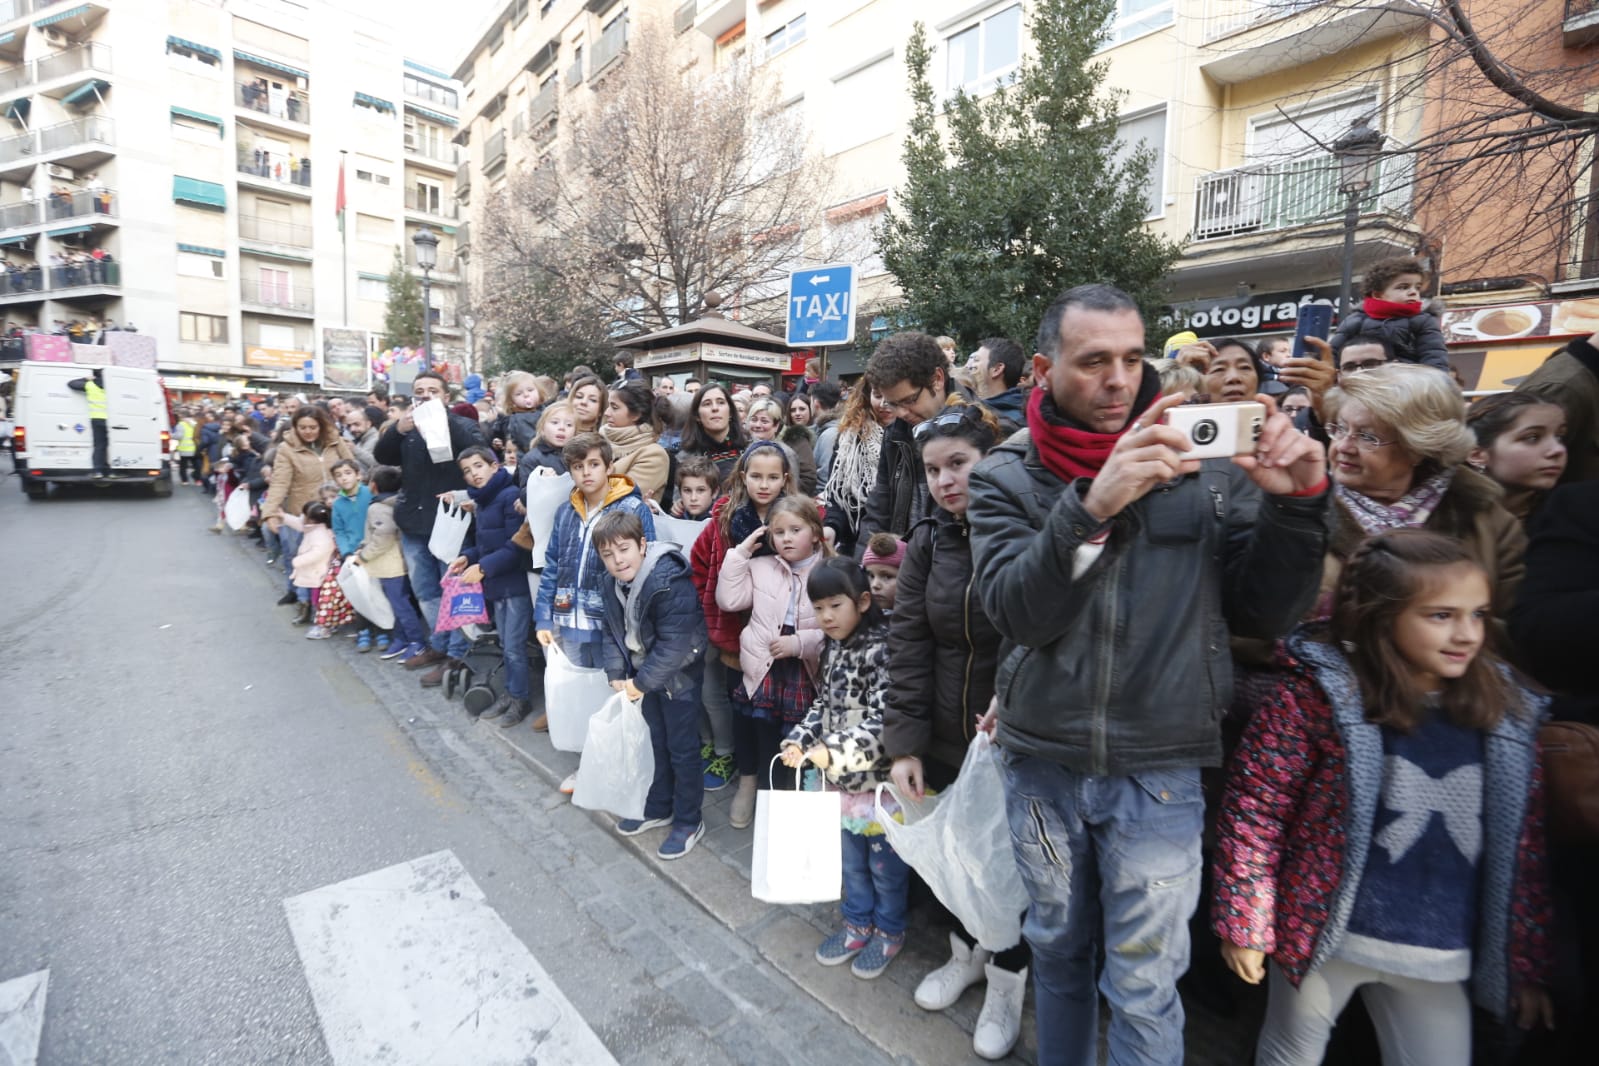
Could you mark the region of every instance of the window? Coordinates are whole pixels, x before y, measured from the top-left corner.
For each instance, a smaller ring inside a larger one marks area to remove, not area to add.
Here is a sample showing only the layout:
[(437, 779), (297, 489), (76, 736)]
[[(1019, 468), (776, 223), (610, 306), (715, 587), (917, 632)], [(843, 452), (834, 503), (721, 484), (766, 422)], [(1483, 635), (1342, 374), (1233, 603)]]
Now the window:
[(372, 278), (362, 277), (358, 279), (358, 299), (378, 303), (386, 303), (388, 298), (387, 281)]
[(196, 64), (204, 65), (208, 72), (220, 69), (220, 56), (216, 51), (205, 46), (198, 46), (188, 42), (169, 38), (167, 46), (168, 54)]
[(177, 273), (183, 276), (220, 279), (225, 277), (225, 259), (219, 257), (187, 252), (179, 252), (177, 259)]
[(225, 344), (228, 340), (228, 319), (224, 316), (218, 316), (188, 312), (180, 312), (180, 340), (188, 342), (212, 344)]
[(392, 245), (395, 241), (393, 223), (391, 219), (363, 214), (357, 214), (357, 235), (360, 240), (375, 243)]
[(1380, 112), (1375, 92), (1346, 97), (1330, 102), (1321, 102), (1305, 107), (1287, 108), (1287, 117), (1276, 111), (1251, 120), (1247, 156), (1249, 163), (1277, 163), (1324, 154), (1323, 144), (1331, 144), (1346, 132), (1356, 118), (1372, 119)]
[(274, 323), (258, 322), (255, 327), (257, 346), (287, 351), (305, 351), (310, 347), (309, 343), (301, 339), (302, 335), (294, 326)]
[(859, 277), (870, 277), (886, 273), (886, 268), (873, 231), (882, 221), (881, 212), (857, 216), (835, 224), (832, 228), (832, 235), (843, 259), (857, 263)]
[(174, 139), (216, 147), (220, 140), (218, 128), (174, 117), (171, 122), (171, 132)]
[(384, 174), (372, 171), (357, 169), (356, 174), (357, 180), (379, 185), (387, 186), (391, 184), (389, 176)]
[(454, 110), (458, 105), (458, 98), (455, 91), (435, 84), (408, 73), (403, 80), (406, 95), (440, 104)]
[(1155, 156), (1145, 188), (1145, 195), (1148, 208), (1147, 217), (1156, 217), (1164, 213), (1164, 176), (1167, 109), (1163, 106), (1154, 111), (1121, 120), (1118, 126), (1117, 162), (1124, 160), (1141, 147), (1146, 146), (1154, 152)]
[(503, 44), (504, 36), (504, 24), (496, 26), (492, 35), (489, 41), (489, 50), (490, 54), (497, 53)]
[(800, 14), (783, 26), (765, 36), (764, 54), (769, 58), (777, 55), (802, 42), (806, 35), (806, 15)]
[(412, 209), (437, 214), (441, 212), (441, 204), (443, 199), (442, 188), (438, 183), (419, 179), (416, 183), (413, 193)]
[(1116, 11), (1109, 26), (1106, 47), (1125, 42), (1149, 32), (1173, 24), (1175, 0), (1117, 0)]
[(895, 115), (889, 107), (862, 107), (861, 101), (889, 101), (903, 92), (900, 66), (889, 53), (846, 75), (835, 78), (832, 88), (826, 154), (835, 154), (893, 133), (897, 128)]
[(946, 38), (946, 90), (951, 94), (961, 90), (971, 95), (985, 94), (997, 85), (1008, 84), (1014, 77), (1020, 57), (1022, 10), (1019, 3), (995, 13)]

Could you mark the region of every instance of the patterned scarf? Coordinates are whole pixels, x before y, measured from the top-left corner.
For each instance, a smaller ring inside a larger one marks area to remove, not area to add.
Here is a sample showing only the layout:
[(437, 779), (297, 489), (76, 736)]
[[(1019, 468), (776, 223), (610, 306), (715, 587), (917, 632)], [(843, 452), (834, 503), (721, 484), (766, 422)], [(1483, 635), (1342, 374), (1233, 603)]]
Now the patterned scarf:
[(866, 420), (857, 430), (840, 430), (835, 441), (833, 463), (826, 488), (829, 499), (840, 506), (848, 514), (852, 528), (858, 528), (876, 480), (883, 438), (883, 429), (867, 412)]
[(1422, 527), (1434, 511), (1452, 482), (1455, 469), (1449, 468), (1415, 486), (1393, 504), (1382, 504), (1340, 484), (1335, 487), (1336, 495), (1351, 516), (1369, 537), (1393, 529)]

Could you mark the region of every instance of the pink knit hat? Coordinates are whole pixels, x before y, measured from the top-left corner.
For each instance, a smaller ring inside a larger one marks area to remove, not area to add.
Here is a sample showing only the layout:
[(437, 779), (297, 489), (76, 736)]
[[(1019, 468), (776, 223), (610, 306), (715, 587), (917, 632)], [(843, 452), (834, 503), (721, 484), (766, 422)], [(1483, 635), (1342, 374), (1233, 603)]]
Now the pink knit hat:
[[(875, 565), (891, 567), (897, 569), (902, 566), (907, 548), (906, 542), (887, 534), (877, 534), (872, 537), (864, 554), (862, 564), (864, 568)], [(892, 540), (893, 550), (886, 553), (880, 550), (889, 546), (884, 542)]]

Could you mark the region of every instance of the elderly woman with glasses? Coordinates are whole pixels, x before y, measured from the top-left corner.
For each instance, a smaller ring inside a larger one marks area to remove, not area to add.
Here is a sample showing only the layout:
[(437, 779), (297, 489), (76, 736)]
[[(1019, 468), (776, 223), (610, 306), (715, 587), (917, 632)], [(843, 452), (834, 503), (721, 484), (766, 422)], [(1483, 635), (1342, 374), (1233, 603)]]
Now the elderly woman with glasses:
[(1502, 617), (1511, 605), (1524, 569), (1525, 536), (1516, 518), (1502, 506), (1502, 489), (1491, 479), (1465, 465), (1476, 440), (1465, 424), (1465, 402), (1451, 378), (1437, 370), (1421, 365), (1393, 363), (1346, 376), (1326, 397), (1325, 408), (1331, 476), (1335, 484), (1334, 529), (1318, 601), (1319, 613), (1325, 613), (1345, 561), (1365, 538), (1395, 528), (1423, 528), (1464, 541), (1491, 577), (1495, 613)]

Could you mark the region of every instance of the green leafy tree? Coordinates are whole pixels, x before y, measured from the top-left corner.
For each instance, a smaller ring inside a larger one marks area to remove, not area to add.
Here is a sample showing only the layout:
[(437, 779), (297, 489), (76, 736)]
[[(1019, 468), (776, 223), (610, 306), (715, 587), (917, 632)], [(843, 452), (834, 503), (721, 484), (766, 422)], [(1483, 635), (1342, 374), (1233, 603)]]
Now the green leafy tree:
[(1145, 228), (1153, 150), (1119, 145), (1117, 134), (1118, 96), (1102, 87), (1108, 65), (1094, 55), (1116, 6), (1114, 0), (1042, 0), (1033, 7), (1029, 29), (1033, 45), (1011, 84), (979, 98), (961, 92), (944, 104), (929, 77), (931, 55), (924, 27), (918, 23), (905, 52), (915, 112), (903, 149), (907, 180), (878, 234), (884, 261), (902, 286), (904, 315), (928, 331), (956, 336), (968, 349), (985, 336), (1004, 335), (1030, 346), (1042, 309), (1062, 290), (1084, 282), (1109, 282), (1131, 293), (1151, 322), (1164, 302), (1161, 284), (1181, 248)]
[(384, 321), (384, 334), (383, 343), (385, 348), (418, 348), (424, 343), (424, 304), (419, 280), (408, 271), (398, 246), (395, 250), (387, 283), (387, 298)]

